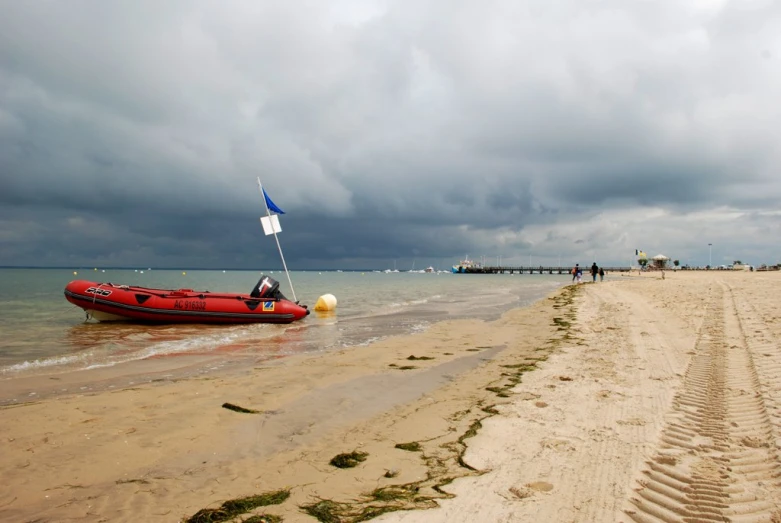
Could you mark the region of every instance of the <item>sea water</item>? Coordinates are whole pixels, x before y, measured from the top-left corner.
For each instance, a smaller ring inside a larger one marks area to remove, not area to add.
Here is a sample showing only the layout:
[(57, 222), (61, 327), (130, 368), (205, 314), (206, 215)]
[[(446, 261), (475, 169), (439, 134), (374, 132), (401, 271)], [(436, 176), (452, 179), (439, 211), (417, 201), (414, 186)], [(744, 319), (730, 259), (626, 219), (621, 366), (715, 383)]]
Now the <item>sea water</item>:
[(293, 354), (368, 347), (375, 341), (392, 336), (422, 331), (435, 322), (450, 319), (494, 319), (510, 308), (528, 305), (569, 282), (569, 275), (411, 273), (308, 271), (292, 271), (290, 275), (297, 299), (311, 308), (321, 294), (331, 293), (339, 300), (334, 313), (312, 313), (301, 321), (288, 325), (155, 325), (120, 322), (101, 323), (85, 320), (85, 312), (65, 300), (63, 291), (68, 282), (76, 279), (168, 289), (188, 288), (201, 291), (249, 293), (261, 275), (266, 274), (279, 281), (281, 291), (291, 300), (294, 294), (283, 271), (161, 270), (147, 268), (142, 270), (94, 269), (0, 269), (0, 388), (4, 380), (37, 375), (55, 376), (60, 373), (112, 367), (145, 360), (167, 358), (169, 366), (175, 366), (176, 358), (200, 356), (225, 362), (249, 358), (254, 361), (277, 358)]

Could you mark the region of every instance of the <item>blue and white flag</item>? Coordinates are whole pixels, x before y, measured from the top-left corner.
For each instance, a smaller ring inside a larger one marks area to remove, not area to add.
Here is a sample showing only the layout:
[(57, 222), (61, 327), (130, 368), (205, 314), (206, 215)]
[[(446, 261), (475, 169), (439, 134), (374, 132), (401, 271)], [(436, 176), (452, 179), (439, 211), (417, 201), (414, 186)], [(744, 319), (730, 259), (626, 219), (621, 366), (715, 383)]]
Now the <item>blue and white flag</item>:
[(267, 212), (267, 216), (262, 216), (260, 219), (265, 235), (270, 235), (278, 233), (282, 231), (279, 221), (278, 215), (285, 214), (283, 210), (276, 205), (270, 198), (260, 183), (259, 177), (258, 180), (258, 184), (262, 194)]
[(278, 214), (285, 214), (285, 212), (278, 207), (270, 198), (263, 187), (263, 195), (265, 199), (266, 205), (269, 210)]
[[(285, 214), (283, 210), (276, 205), (270, 198), (263, 187), (258, 176), (257, 182), (264, 201), (264, 205), (266, 209), (266, 216), (262, 216), (260, 219), (265, 235), (272, 235), (273, 233), (278, 248), (283, 267), (288, 279), (295, 303), (298, 303), (289, 273), (285, 261), (277, 234), (282, 231), (279, 221), (279, 215)], [(264, 310), (274, 311), (274, 300), (264, 302)]]

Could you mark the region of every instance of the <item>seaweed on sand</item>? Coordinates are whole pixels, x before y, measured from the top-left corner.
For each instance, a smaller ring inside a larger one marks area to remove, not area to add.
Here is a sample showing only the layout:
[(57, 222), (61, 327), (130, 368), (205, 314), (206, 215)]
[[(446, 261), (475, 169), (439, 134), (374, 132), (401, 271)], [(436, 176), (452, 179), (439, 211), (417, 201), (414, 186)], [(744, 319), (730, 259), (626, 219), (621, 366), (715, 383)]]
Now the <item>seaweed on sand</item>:
[(210, 508), (200, 510), (192, 516), (184, 520), (184, 523), (217, 523), (231, 520), (237, 516), (248, 512), (258, 507), (264, 506), (282, 504), (290, 495), (290, 490), (281, 490), (225, 501), (220, 507), (212, 509)]
[(253, 414), (258, 413), (261, 411), (246, 408), (229, 403), (222, 403), (222, 407), (226, 409), (241, 413), (249, 413)]
[(344, 510), (342, 505), (330, 500), (321, 500), (316, 503), (300, 506), (302, 510), (322, 523), (341, 523)]
[(331, 465), (338, 468), (352, 468), (357, 466), (361, 462), (365, 461), (369, 453), (354, 451), (352, 452), (339, 454), (330, 460)]
[(411, 500), (417, 495), (419, 488), (413, 485), (402, 485), (398, 486), (390, 486), (378, 488), (371, 492), (369, 495), (373, 500), (385, 502), (400, 500)]
[(248, 518), (241, 521), (241, 523), (280, 523), (284, 520), (281, 516), (270, 514), (263, 514), (261, 515), (254, 515)]

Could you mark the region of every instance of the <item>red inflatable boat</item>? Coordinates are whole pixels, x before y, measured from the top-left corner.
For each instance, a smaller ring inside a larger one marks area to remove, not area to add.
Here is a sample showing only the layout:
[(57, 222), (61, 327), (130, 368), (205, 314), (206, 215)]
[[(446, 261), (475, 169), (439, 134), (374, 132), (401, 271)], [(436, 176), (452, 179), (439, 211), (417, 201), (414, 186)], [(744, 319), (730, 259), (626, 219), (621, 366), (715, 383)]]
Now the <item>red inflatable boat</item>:
[(66, 299), (86, 311), (89, 316), (100, 321), (136, 321), (160, 323), (198, 323), (221, 324), (256, 323), (291, 323), (307, 316), (310, 310), (285, 298), (278, 290), (279, 283), (264, 275), (249, 295), (243, 294), (217, 293), (188, 289), (168, 290), (76, 280), (69, 283), (64, 292)]

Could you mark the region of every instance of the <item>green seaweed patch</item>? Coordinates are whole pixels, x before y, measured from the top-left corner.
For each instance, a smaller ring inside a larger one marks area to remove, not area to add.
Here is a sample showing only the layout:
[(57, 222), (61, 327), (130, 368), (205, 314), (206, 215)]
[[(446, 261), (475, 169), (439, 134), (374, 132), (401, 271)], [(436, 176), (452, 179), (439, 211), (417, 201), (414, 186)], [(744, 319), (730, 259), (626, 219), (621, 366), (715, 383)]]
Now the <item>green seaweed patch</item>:
[(446, 353), (443, 353), (443, 355), (453, 355), (453, 353), (448, 352), (444, 352)]
[(352, 452), (339, 454), (330, 460), (330, 465), (339, 468), (352, 468), (357, 466), (361, 462), (365, 461), (369, 453), (354, 451)]
[(499, 394), (500, 393), (504, 392), (504, 388), (500, 387), (495, 387), (491, 386), (493, 387), (486, 387), (486, 389), (485, 390)]
[[(403, 485), (389, 485), (361, 495), (359, 499), (348, 502), (338, 502), (321, 498), (316, 502), (298, 507), (304, 512), (324, 523), (349, 523), (369, 520), (385, 513), (402, 510), (423, 509), (437, 507), (437, 499), (454, 497), (454, 495), (445, 491), (443, 487), (453, 482), (454, 479), (468, 475), (483, 474), (463, 461), (463, 455), (466, 450), (465, 439), (474, 436), (482, 426), (481, 420), (477, 420), (455, 441), (443, 445), (441, 447), (453, 453), (452, 457), (430, 456), (423, 458), (428, 468), (425, 479)], [(449, 472), (446, 462), (452, 460), (466, 470), (459, 473)], [(392, 478), (398, 474), (394, 469), (385, 472), (385, 478)], [(428, 489), (433, 492), (424, 493)]]
[(144, 479), (120, 479), (122, 480), (117, 480), (116, 479), (115, 484), (119, 485), (120, 484), (129, 484), (134, 483), (145, 484), (149, 484), (149, 481)]
[(506, 365), (501, 365), (502, 367), (512, 369), (517, 369), (520, 373), (532, 371), (537, 369), (536, 364), (508, 364)]
[(422, 448), (419, 442), (410, 442), (408, 443), (399, 443), (395, 445), (395, 448), (407, 451), (414, 452), (420, 451)]
[(463, 441), (468, 438), (474, 437), (482, 426), (481, 420), (475, 420), (470, 426), (465, 433), (460, 436), (457, 441), (461, 446), (461, 450), (457, 457), (457, 463), (462, 467), (472, 471), (478, 471), (476, 469), (464, 461), (463, 457), (466, 450), (466, 445)]
[(406, 358), (408, 360), (418, 361), (416, 360), (431, 360), (435, 359), (433, 357), (423, 356), (417, 356), (411, 355)]
[(458, 411), (452, 414), (449, 419), (453, 421), (457, 421), (463, 418), (468, 415), (471, 411), (471, 409), (463, 409), (465, 410)]
[(323, 523), (342, 523), (345, 510), (345, 506), (330, 500), (321, 500), (316, 503), (299, 506), (303, 511)]
[[(359, 522), (370, 520), (386, 513), (417, 508), (431, 508), (436, 505), (431, 496), (419, 496), (420, 482), (403, 485), (395, 485), (376, 489), (370, 493), (362, 494), (361, 499), (351, 502), (339, 502), (321, 499), (315, 503), (299, 506), (303, 511), (323, 523), (336, 523)], [(441, 497), (452, 497), (452, 495), (442, 492)], [(436, 490), (436, 485), (432, 488)]]
[(359, 514), (356, 517), (354, 521), (358, 522), (367, 521), (374, 518), (378, 517), (383, 514), (393, 512), (404, 509), (401, 507), (391, 505), (377, 506), (370, 505), (363, 508)]
[(481, 420), (475, 420), (470, 426), (465, 433), (458, 438), (458, 442), (463, 444), (464, 440), (468, 438), (474, 437), (482, 426)]
[(416, 496), (419, 490), (417, 486), (403, 486), (393, 486), (381, 487), (374, 490), (369, 495), (373, 500), (385, 502), (404, 500), (411, 500)]
[(241, 413), (248, 413), (253, 414), (260, 413), (260, 411), (252, 409), (248, 409), (240, 406), (229, 403), (223, 403), (221, 407), (230, 410)]
[(406, 365), (404, 366), (398, 366), (397, 369), (400, 370), (410, 370), (417, 369), (417, 367), (416, 366)]
[(220, 507), (213, 509), (203, 509), (184, 521), (184, 523), (217, 523), (227, 521), (261, 506), (277, 505), (282, 503), (290, 497), (290, 490), (279, 490), (252, 496), (230, 500), (223, 503)]
[(247, 519), (243, 519), (241, 523), (280, 523), (284, 520), (281, 516), (270, 514), (265, 514), (261, 515), (253, 515)]
[(446, 477), (442, 478), (438, 483), (432, 486), (433, 490), (443, 496), (443, 497), (448, 499), (454, 497), (454, 495), (446, 491), (442, 488), (452, 483), (456, 478), (461, 476), (452, 477), (447, 475)]
[(475, 352), (482, 350), (479, 348), (468, 348), (470, 349), (466, 349), (466, 351), (470, 351)]
[(489, 406), (483, 407), (481, 410), (486, 413), (494, 415), (499, 414), (499, 411), (495, 408), (494, 404)]

